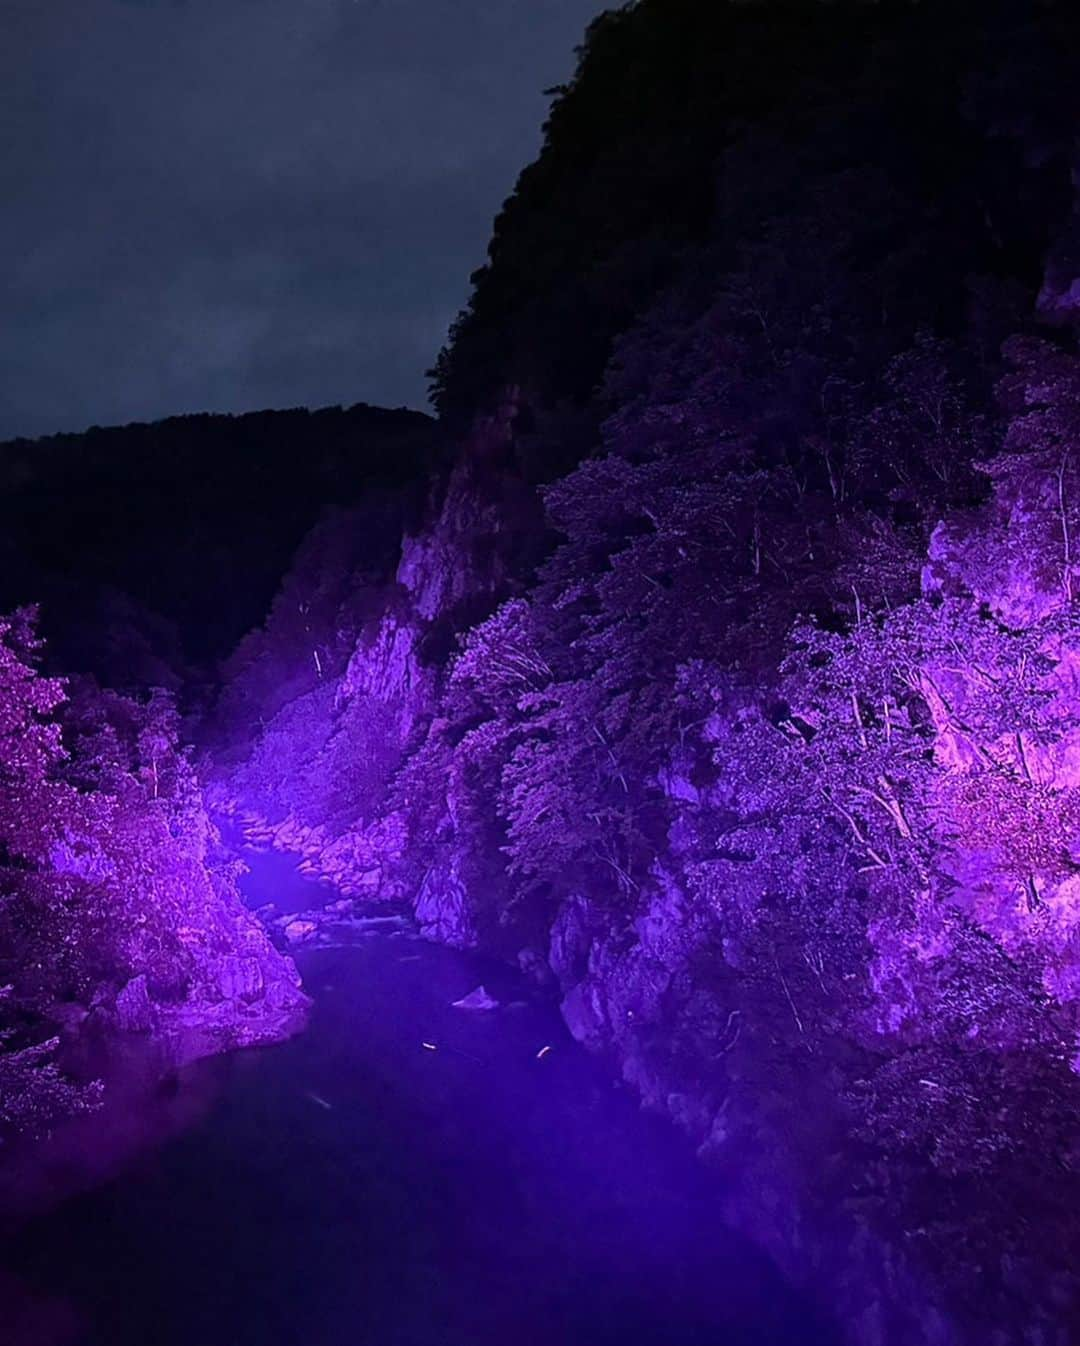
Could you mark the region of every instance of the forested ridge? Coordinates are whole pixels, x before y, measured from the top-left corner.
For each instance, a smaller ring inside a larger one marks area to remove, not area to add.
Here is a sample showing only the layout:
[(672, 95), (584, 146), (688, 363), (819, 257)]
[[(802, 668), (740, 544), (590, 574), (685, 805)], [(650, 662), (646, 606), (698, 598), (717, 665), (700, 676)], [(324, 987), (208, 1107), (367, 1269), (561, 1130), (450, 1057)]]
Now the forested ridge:
[[(41, 602), (48, 636), (62, 668), (89, 668), (131, 685), (192, 675), (226, 654), (264, 610), (295, 548), (327, 507), (349, 505), (389, 487), (408, 508), (407, 484), (419, 481), (438, 461), (438, 440), (431, 421), (420, 413), (360, 406), (254, 412), (242, 415), (188, 415), (147, 423), (0, 444), (0, 604), (6, 610), (26, 602)], [(296, 462), (297, 445), (303, 445), (303, 465)]]

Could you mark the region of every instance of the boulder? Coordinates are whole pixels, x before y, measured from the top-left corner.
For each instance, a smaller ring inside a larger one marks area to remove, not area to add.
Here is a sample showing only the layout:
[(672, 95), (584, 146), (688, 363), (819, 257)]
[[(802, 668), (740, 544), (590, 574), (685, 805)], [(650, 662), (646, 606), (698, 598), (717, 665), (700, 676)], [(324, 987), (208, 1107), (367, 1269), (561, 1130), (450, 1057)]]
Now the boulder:
[(489, 994), (484, 986), (480, 985), (471, 992), (453, 1003), (453, 1007), (473, 1011), (489, 1011), (499, 1008), (499, 1002)]

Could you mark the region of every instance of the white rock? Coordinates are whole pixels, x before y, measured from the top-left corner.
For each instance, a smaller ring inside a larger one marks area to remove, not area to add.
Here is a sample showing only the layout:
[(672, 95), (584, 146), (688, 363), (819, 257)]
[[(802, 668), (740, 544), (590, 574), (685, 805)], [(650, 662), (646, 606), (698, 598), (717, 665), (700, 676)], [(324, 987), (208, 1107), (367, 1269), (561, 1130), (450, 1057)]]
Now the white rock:
[(475, 1010), (486, 1011), (495, 1009), (499, 1007), (499, 1002), (489, 995), (484, 986), (481, 985), (459, 1000), (453, 1003), (453, 1007), (469, 1010)]

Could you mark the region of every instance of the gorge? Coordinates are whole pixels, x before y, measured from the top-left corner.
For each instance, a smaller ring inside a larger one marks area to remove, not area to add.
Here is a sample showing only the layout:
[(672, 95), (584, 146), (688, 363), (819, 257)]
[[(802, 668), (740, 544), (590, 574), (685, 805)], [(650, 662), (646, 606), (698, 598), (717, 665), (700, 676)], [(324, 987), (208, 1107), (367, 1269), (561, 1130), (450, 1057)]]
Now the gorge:
[[(50, 1294), (96, 1296), (41, 1271), (112, 1211), (121, 1228), (177, 1206), (197, 1225), (200, 1165), (223, 1175), (253, 1146), (245, 1203), (276, 1192), (318, 1252), (272, 1248), (283, 1300), (237, 1300), (219, 1323), (197, 1294), (165, 1342), (260, 1341), (345, 1342), (369, 1303), (372, 1343), (633, 1340), (1065, 1346), (1080, 1320), (1074, 1252), (1080, 1247), (1080, 618), (1080, 271), (1074, 59), (1080, 20), (1067, 4), (637, 0), (591, 25), (572, 81), (554, 91), (543, 147), (497, 218), (487, 260), (431, 374), (435, 417), (368, 409), (193, 419), (3, 446), (7, 618), (0, 627), (1, 1122), (9, 1160), (26, 1178), (65, 1134), (89, 1136), (109, 1108), (107, 1059), (139, 1040), (183, 1096), (211, 1079), (209, 1114), (162, 1151), (153, 1200), (130, 1174), (33, 1220), (12, 1274)], [(144, 1340), (150, 1298), (121, 1318), (107, 1296), (91, 1344)], [(243, 1226), (242, 1284), (264, 1278), (256, 1228)], [(369, 1257), (382, 1290), (357, 1297), (349, 1275)], [(500, 1004), (488, 1013), (453, 1004), (482, 983)], [(319, 1266), (336, 1289), (319, 1317)], [(469, 1254), (447, 1252), (460, 1217)], [(569, 1299), (532, 1284), (559, 1274)]]

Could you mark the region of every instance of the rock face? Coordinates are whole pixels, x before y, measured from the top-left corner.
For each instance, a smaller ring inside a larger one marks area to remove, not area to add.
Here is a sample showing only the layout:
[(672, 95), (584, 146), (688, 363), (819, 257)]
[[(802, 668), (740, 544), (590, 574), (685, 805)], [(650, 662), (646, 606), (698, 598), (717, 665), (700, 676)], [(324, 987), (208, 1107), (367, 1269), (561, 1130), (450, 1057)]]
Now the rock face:
[(478, 941), (471, 897), (452, 860), (447, 867), (432, 867), (422, 883), (416, 902), (415, 912), (422, 933), (428, 938), (459, 948), (475, 948)]
[[(538, 494), (516, 473), (512, 458), (513, 399), (499, 415), (480, 419), (447, 479), (433, 486), (425, 527), (402, 537), (394, 576), (372, 581), (361, 598), (339, 569), (348, 547), (334, 538), (364, 526), (360, 515), (335, 516), (304, 548), (265, 629), (237, 654), (223, 704), (219, 734), (233, 739), (248, 758), (215, 777), (210, 796), (219, 815), (236, 820), (248, 839), (302, 856), (304, 872), (333, 884), (345, 895), (375, 900), (418, 900), (420, 920), (441, 938), (467, 948), (477, 939), (461, 897), (460, 866), (447, 851), (420, 882), (406, 854), (406, 801), (391, 789), (396, 773), (426, 732), (441, 694), (442, 668), (459, 632), (493, 607), (523, 554), (535, 551), (542, 518)], [(289, 689), (283, 704), (266, 724), (263, 682), (270, 667), (278, 670), (274, 687)], [(294, 609), (304, 608), (305, 637), (293, 641)], [(252, 742), (249, 719), (253, 707), (265, 723)], [(329, 597), (318, 604), (304, 596), (314, 590)], [(288, 668), (279, 668), (288, 647)]]
[[(199, 897), (205, 904), (196, 916), (190, 907), (182, 936), (181, 970), (173, 963), (152, 962), (149, 970), (130, 979), (113, 997), (101, 995), (88, 1022), (108, 1038), (113, 1029), (155, 1041), (164, 1070), (224, 1051), (272, 1043), (302, 1029), (310, 1001), (302, 991), (300, 977), (292, 961), (275, 949), (257, 920), (243, 906), (234, 889), (206, 887)], [(186, 881), (197, 892), (202, 885), (197, 870)]]
[(147, 979), (145, 974), (141, 974), (127, 983), (117, 995), (115, 1005), (118, 1025), (122, 1031), (139, 1033), (151, 1031), (154, 1019), (153, 1010), (147, 987)]

